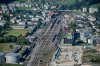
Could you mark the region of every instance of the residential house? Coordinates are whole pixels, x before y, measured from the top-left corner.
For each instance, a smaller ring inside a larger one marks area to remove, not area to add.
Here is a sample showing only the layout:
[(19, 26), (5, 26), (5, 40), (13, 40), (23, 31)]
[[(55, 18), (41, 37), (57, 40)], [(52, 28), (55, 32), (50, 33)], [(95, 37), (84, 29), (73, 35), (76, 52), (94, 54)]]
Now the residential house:
[(27, 2), (23, 4), (25, 5), (23, 6), (28, 7), (32, 7), (32, 3), (31, 2)]
[(99, 53), (100, 51), (100, 38), (98, 36), (96, 39), (96, 48)]
[(5, 23), (0, 22), (0, 26), (4, 26)]
[(3, 4), (1, 6), (3, 13), (7, 12), (8, 10), (7, 5)]

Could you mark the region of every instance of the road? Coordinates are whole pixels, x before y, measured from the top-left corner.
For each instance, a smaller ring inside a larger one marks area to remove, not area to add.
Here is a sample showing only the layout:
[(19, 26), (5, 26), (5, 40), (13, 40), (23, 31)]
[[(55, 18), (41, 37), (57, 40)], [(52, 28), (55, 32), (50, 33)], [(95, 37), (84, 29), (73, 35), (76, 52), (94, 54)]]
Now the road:
[[(39, 66), (40, 59), (43, 55), (51, 51), (52, 49), (55, 48), (55, 43), (59, 41), (57, 41), (57, 38), (55, 39), (55, 42), (53, 42), (53, 39), (55, 35), (58, 35), (62, 26), (62, 22), (61, 21), (59, 22), (59, 20), (61, 20), (61, 15), (57, 16), (56, 18), (54, 18), (51, 23), (51, 24), (49, 24), (49, 26), (43, 30), (41, 34), (38, 37), (37, 41), (35, 42), (36, 45), (35, 48), (32, 50), (32, 53), (31, 53), (31, 59), (27, 62), (27, 66), (33, 66), (34, 65), (34, 66)], [(59, 22), (59, 23), (58, 22)]]

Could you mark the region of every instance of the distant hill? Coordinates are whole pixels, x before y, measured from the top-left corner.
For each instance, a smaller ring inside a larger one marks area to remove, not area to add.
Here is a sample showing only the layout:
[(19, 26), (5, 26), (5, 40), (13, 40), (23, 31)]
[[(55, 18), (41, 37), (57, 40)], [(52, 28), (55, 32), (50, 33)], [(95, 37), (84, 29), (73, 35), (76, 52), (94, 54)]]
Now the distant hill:
[(88, 7), (100, 8), (100, 3), (96, 3), (98, 4), (94, 4)]
[(15, 1), (17, 0), (0, 0), (0, 4), (1, 3), (7, 4), (11, 2)]
[(16, 1), (24, 2), (29, 0), (0, 0), (0, 3), (4, 3), (6, 4)]

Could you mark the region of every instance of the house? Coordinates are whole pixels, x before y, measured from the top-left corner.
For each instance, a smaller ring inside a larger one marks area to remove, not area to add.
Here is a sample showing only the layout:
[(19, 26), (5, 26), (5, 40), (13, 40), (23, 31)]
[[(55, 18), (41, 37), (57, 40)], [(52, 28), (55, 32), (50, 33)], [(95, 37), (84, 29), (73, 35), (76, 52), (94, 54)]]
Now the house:
[(98, 36), (96, 39), (96, 48), (99, 53), (100, 51), (100, 38)]
[(21, 7), (25, 7), (25, 3), (21, 3), (20, 5)]
[(56, 5), (52, 5), (51, 8), (51, 9), (55, 9), (56, 7)]
[(11, 27), (13, 28), (11, 29), (24, 29), (26, 27), (19, 25), (15, 25)]
[(32, 3), (31, 2), (27, 2), (21, 3), (17, 1), (14, 2), (9, 4), (10, 7), (13, 7), (11, 6), (16, 7), (32, 7)]
[(14, 2), (14, 3), (16, 7), (20, 7), (21, 5), (21, 3), (17, 1)]
[(89, 15), (88, 20), (92, 22), (97, 20), (96, 19), (96, 18), (92, 16), (90, 16)]
[(46, 3), (45, 5), (44, 3), (44, 8), (46, 9), (50, 8), (48, 6), (48, 3)]
[(0, 17), (0, 22), (2, 20), (3, 16), (1, 14)]
[(5, 20), (1, 20), (3, 21), (0, 21), (0, 26), (4, 26), (6, 21)]
[(10, 18), (10, 22), (14, 24), (16, 22), (16, 18), (14, 16), (11, 20)]
[(16, 5), (14, 1), (13, 3), (9, 3), (8, 6), (11, 7), (15, 7)]
[(3, 14), (3, 12), (4, 11), (0, 10), (0, 14)]
[(40, 20), (38, 19), (40, 18), (34, 17), (32, 18), (31, 19), (31, 20), (36, 22)]
[(87, 39), (90, 35), (89, 34), (84, 32), (80, 32), (80, 39), (84, 41), (85, 42), (87, 42)]
[(32, 3), (31, 2), (27, 2), (23, 4), (25, 5), (23, 6), (28, 7), (32, 7)]
[(7, 12), (8, 10), (7, 5), (3, 4), (1, 6), (3, 13)]
[(83, 8), (83, 10), (82, 8), (83, 12), (87, 12), (87, 8)]
[(0, 26), (4, 26), (5, 23), (0, 22)]
[(93, 65), (85, 64), (80, 65), (83, 66), (91, 66)]

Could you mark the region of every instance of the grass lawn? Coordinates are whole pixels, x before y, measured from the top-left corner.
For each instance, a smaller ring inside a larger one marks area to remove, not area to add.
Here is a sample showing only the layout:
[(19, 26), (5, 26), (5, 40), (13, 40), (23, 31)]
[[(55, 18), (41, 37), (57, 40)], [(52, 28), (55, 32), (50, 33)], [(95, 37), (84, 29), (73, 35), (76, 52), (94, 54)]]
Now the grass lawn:
[[(46, 2), (54, 1), (58, 4), (70, 4), (68, 5), (75, 3), (75, 0), (43, 0)], [(19, 0), (17, 1), (24, 2), (28, 2), (30, 0)]]
[[(54, 0), (57, 4), (68, 4), (68, 5), (76, 3), (75, 2), (75, 0)], [(53, 1), (51, 0), (46, 0), (46, 2), (48, 2)]]
[(22, 35), (26, 35), (24, 34), (28, 31), (27, 30), (21, 29), (14, 29), (12, 30), (8, 30), (7, 32), (8, 34), (6, 35), (13, 35), (17, 36)]
[(13, 49), (9, 47), (11, 46), (9, 45), (13, 45), (14, 47), (14, 44), (12, 43), (8, 44), (10, 43), (0, 43), (0, 51), (9, 52)]
[(17, 0), (20, 2), (28, 2), (30, 0)]
[(59, 4), (70, 4), (68, 5), (73, 4), (74, 4), (75, 0), (57, 0), (55, 1)]
[(23, 66), (25, 65), (13, 64), (0, 64), (0, 66)]
[(32, 10), (32, 7), (18, 7), (18, 10)]
[(95, 4), (88, 7), (100, 8), (100, 3)]

